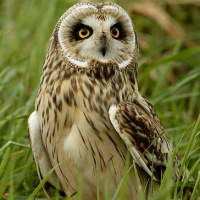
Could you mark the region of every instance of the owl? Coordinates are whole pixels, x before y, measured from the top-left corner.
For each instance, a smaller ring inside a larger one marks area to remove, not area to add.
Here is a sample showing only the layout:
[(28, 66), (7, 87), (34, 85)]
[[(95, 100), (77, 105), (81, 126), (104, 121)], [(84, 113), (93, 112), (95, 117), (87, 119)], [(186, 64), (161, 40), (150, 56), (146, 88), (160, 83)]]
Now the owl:
[[(160, 180), (166, 167), (171, 146), (153, 106), (138, 90), (137, 77), (138, 58), (139, 54), (137, 37), (134, 25), (126, 12), (119, 6), (113, 3), (79, 3), (68, 9), (59, 19), (51, 37), (42, 72), (38, 95), (35, 104), (35, 110), (28, 119), (28, 129), (31, 146), (39, 178), (41, 181), (54, 166), (55, 169), (43, 187), (47, 196), (52, 197), (52, 192), (54, 188), (63, 196), (71, 197), (76, 194), (80, 185), (83, 200), (92, 200), (97, 199), (97, 190), (101, 199), (105, 199), (105, 195), (113, 196), (124, 176), (125, 167), (128, 162), (130, 167), (127, 180), (126, 199), (131, 200), (138, 200), (139, 187), (137, 183), (135, 170), (132, 166), (134, 162), (141, 183), (144, 194), (150, 193), (147, 186), (150, 179), (154, 180), (153, 189), (155, 193), (159, 188)], [(174, 161), (174, 166), (179, 162), (180, 158), (176, 155)]]

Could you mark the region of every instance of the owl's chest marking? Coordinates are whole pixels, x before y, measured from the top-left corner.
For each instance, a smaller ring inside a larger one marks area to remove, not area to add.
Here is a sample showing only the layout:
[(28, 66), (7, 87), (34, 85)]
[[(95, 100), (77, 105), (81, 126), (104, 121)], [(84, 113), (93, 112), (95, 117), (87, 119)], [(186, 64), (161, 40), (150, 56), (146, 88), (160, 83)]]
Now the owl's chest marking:
[[(43, 135), (43, 139), (47, 147), (56, 138), (60, 138), (65, 139), (69, 137), (69, 141), (71, 140), (69, 136), (71, 134), (75, 134), (75, 137), (79, 136), (85, 145), (88, 136), (91, 141), (93, 137), (103, 141), (102, 135), (109, 132), (112, 127), (108, 114), (108, 110), (111, 104), (113, 104), (125, 101), (133, 101), (133, 89), (127, 82), (127, 78), (124, 73), (120, 72), (105, 79), (103, 72), (102, 72), (93, 76), (86, 74), (73, 74), (67, 79), (56, 81), (53, 88), (46, 87), (47, 92), (43, 91), (39, 93), (36, 103), (36, 107), (41, 119), (41, 124)], [(78, 134), (80, 129), (82, 134)], [(53, 153), (55, 148), (51, 148)], [(88, 149), (88, 146), (84, 148)]]

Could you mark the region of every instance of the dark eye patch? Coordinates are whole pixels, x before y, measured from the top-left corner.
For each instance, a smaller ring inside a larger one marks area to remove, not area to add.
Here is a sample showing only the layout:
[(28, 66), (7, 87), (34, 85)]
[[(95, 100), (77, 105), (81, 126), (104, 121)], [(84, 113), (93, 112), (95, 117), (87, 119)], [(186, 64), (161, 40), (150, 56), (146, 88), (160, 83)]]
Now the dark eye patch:
[(84, 29), (84, 28), (89, 30), (90, 32), (90, 37), (93, 33), (93, 32), (92, 28), (88, 26), (81, 23), (79, 23), (75, 24), (72, 28), (72, 33), (71, 31), (72, 38), (73, 36), (75, 40), (82, 40), (85, 38), (81, 38), (79, 35), (79, 31), (82, 29)]
[(117, 22), (117, 23), (113, 25), (110, 29), (110, 30), (114, 30), (112, 29), (117, 28), (119, 30), (119, 34), (118, 38), (115, 39), (124, 39), (126, 36), (126, 32), (123, 27), (123, 25), (119, 22)]

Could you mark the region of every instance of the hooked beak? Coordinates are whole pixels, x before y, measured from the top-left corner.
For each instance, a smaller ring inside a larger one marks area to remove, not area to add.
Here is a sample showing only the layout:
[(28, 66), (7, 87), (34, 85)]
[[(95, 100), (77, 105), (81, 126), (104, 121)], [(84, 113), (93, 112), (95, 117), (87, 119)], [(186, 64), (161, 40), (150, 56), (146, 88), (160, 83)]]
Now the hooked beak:
[(104, 56), (105, 56), (107, 47), (106, 42), (106, 37), (103, 35), (101, 38), (101, 47), (100, 51), (103, 55)]

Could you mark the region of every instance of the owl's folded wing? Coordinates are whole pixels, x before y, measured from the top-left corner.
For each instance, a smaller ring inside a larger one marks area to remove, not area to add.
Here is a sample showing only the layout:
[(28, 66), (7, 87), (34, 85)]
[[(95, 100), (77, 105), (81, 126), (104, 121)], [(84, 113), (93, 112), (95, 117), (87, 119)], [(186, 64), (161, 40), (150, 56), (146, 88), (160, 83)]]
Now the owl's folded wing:
[[(28, 120), (28, 128), (29, 138), (32, 150), (33, 153), (36, 166), (38, 175), (40, 180), (41, 181), (53, 167), (52, 166), (47, 153), (43, 145), (42, 137), (39, 123), (37, 113), (35, 110), (30, 116)], [(52, 188), (53, 188), (59, 191), (61, 195), (63, 195), (65, 196), (58, 180), (57, 176), (55, 172), (53, 172), (47, 181), (43, 186), (45, 192), (48, 197), (52, 197)]]
[(116, 105), (112, 105), (109, 110), (109, 114), (111, 122), (115, 129), (122, 139), (126, 145), (135, 162), (141, 167), (152, 177), (151, 167), (152, 169), (152, 163), (153, 161), (154, 179), (159, 180), (162, 172), (165, 168), (167, 163), (169, 151), (170, 151), (170, 146), (169, 141), (164, 133), (164, 130), (162, 126), (152, 105), (149, 106), (149, 101), (144, 101), (148, 103), (148, 108), (153, 112), (149, 112), (143, 107), (138, 103), (123, 103)]

